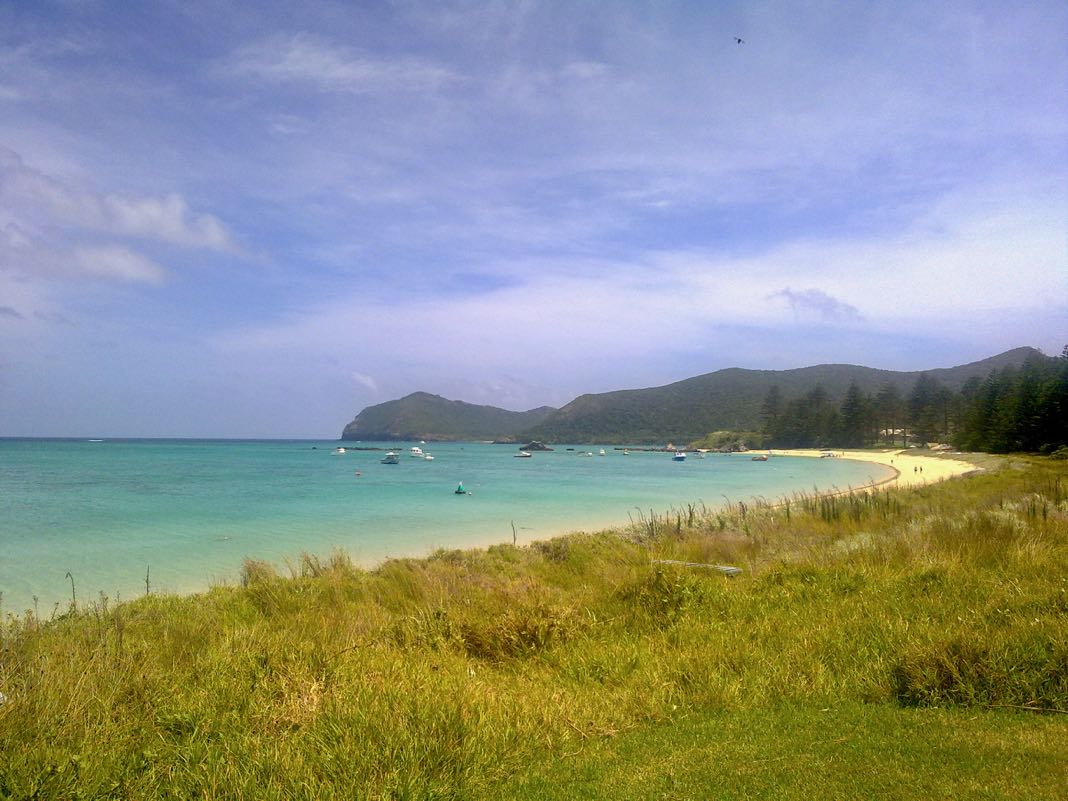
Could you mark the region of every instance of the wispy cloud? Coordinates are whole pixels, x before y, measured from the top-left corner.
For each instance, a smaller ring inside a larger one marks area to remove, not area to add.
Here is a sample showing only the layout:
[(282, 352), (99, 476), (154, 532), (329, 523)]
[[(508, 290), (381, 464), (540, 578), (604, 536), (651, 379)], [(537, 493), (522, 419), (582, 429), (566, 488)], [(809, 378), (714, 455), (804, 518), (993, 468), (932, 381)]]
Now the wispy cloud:
[(813, 314), (826, 321), (857, 321), (862, 319), (858, 309), (852, 305), (841, 301), (821, 290), (813, 288), (798, 291), (788, 287), (766, 296), (769, 300), (780, 299), (785, 300), (795, 315), (806, 315)]
[(372, 376), (353, 371), (351, 374), (352, 379), (359, 385), (372, 392), (373, 393), (378, 393), (379, 389), (378, 383)]
[(363, 94), (433, 90), (460, 80), (454, 72), (436, 63), (422, 59), (406, 57), (375, 58), (304, 33), (287, 36), (278, 36), (239, 48), (226, 63), (225, 70), (239, 76), (246, 76), (270, 82), (302, 84), (324, 92), (339, 92)]
[(23, 315), (11, 306), (0, 306), (0, 317), (5, 317), (17, 319), (25, 319)]
[(73, 252), (73, 259), (79, 271), (87, 275), (111, 278), (127, 281), (157, 284), (164, 280), (166, 272), (162, 267), (150, 259), (125, 247), (119, 246), (77, 247)]
[(231, 236), (221, 221), (211, 215), (194, 213), (183, 198), (175, 193), (159, 196), (143, 196), (98, 192), (86, 187), (71, 185), (27, 166), (18, 153), (0, 147), (0, 213), (14, 219), (26, 219), (44, 226), (60, 226), (165, 242), (187, 247), (221, 250), (234, 248)]
[[(47, 379), (59, 406), (70, 408), (108, 376), (107, 397), (135, 396), (157, 378), (119, 369), (143, 351), (186, 366), (190, 386), (203, 370), (207, 414), (196, 417), (183, 387), (173, 402), (188, 434), (208, 419), (220, 434), (335, 429), (324, 411), (419, 389), (519, 407), (567, 400), (579, 392), (656, 383), (724, 366), (789, 366), (897, 350), (901, 367), (929, 367), (927, 342), (970, 359), (1027, 342), (1058, 352), (1068, 316), (1065, 250), (1068, 53), (1057, 35), (1068, 23), (1064, 2), (934, 5), (916, 0), (846, 11), (837, 5), (619, 4), (609, 13), (557, 3), (356, 3), (310, 0), (297, 14), (283, 0), (264, 0), (253, 9), (199, 2), (145, 4), (135, 24), (118, 4), (8, 4), (0, 44), (0, 304), (23, 317), (0, 314), (8, 352), (25, 376), (0, 395), (0, 426), (32, 418)], [(215, 421), (220, 391), (235, 400), (230, 430)], [(83, 363), (85, 391), (59, 399)], [(258, 269), (250, 270), (241, 243), (254, 243)], [(131, 404), (116, 400), (113, 417), (124, 424)]]

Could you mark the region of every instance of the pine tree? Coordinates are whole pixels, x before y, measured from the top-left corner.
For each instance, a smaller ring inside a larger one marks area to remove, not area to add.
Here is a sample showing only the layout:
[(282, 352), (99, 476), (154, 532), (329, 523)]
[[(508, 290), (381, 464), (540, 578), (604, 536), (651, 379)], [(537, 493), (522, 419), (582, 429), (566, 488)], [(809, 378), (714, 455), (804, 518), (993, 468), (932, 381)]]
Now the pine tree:
[(842, 447), (857, 448), (864, 446), (868, 427), (867, 405), (864, 397), (855, 381), (850, 385), (841, 408), (840, 419), (840, 432), (836, 443)]
[(775, 441), (781, 433), (781, 427), (784, 404), (781, 391), (779, 385), (773, 385), (768, 391), (761, 409), (762, 431), (770, 443)]
[(884, 431), (886, 438), (892, 442), (894, 438), (894, 432), (902, 427), (903, 406), (901, 397), (895, 385), (887, 383), (882, 386), (877, 395), (875, 401), (876, 412), (879, 428)]
[(943, 389), (939, 382), (926, 373), (920, 373), (907, 402), (907, 420), (914, 438), (922, 443), (938, 439), (942, 429), (942, 422), (944, 418), (945, 403)]

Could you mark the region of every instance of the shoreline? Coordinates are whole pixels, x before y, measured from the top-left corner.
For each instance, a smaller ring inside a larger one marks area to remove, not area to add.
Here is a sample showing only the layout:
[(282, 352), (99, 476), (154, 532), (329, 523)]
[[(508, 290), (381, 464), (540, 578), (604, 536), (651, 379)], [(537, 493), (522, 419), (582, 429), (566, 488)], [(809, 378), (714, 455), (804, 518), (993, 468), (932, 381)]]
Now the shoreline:
[[(837, 458), (878, 465), (892, 472), (888, 477), (846, 488), (832, 485), (816, 492), (822, 496), (843, 495), (876, 487), (899, 486), (909, 488), (933, 483), (982, 469), (970, 463), (925, 452), (917, 454), (897, 449), (834, 451)], [(501, 520), (469, 531), (469, 536), (456, 538), (444, 535), (430, 538), (419, 547), (364, 551), (351, 543), (336, 541), (329, 547), (307, 549), (314, 556), (325, 559), (335, 550), (343, 551), (356, 565), (366, 570), (376, 570), (391, 560), (426, 559), (439, 550), (485, 549), (512, 544), (511, 521)], [(631, 516), (601, 515), (578, 506), (572, 509), (568, 519), (542, 527), (531, 528), (517, 520), (514, 544), (520, 547), (571, 535), (604, 532), (626, 533), (635, 523)], [(219, 564), (201, 576), (152, 577), (152, 591), (166, 595), (187, 596), (207, 593), (216, 588), (240, 586), (241, 564), (229, 564), (231, 570), (221, 569)], [(280, 556), (251, 552), (245, 556), (268, 561), (282, 576), (299, 569), (301, 554), (307, 550), (297, 545)], [(29, 608), (29, 600), (19, 598), (22, 592), (4, 593), (0, 614)], [(788, 492), (776, 497), (745, 497), (725, 498), (724, 503), (759, 501), (775, 507), (793, 496)], [(816, 449), (775, 450), (775, 456), (795, 456), (805, 458), (819, 458), (821, 451)], [(140, 595), (141, 575), (130, 586), (130, 592), (115, 590), (115, 598), (132, 599)], [(47, 609), (55, 599), (62, 604), (67, 596), (65, 584), (61, 592), (41, 594)], [(735, 460), (767, 452), (754, 450), (745, 454), (734, 454)], [(656, 514), (667, 513), (676, 507), (656, 508)], [(685, 508), (685, 499), (677, 500), (677, 508)], [(26, 589), (28, 598), (35, 594)]]
[[(830, 450), (837, 455), (832, 457), (882, 465), (894, 471), (895, 475), (874, 484), (874, 486), (898, 486), (906, 488), (920, 487), (983, 470), (971, 462), (943, 457), (929, 452), (913, 453), (906, 449), (891, 448), (887, 449)], [(821, 458), (826, 449), (771, 449), (771, 453), (778, 456), (796, 456), (808, 458)]]
[[(892, 475), (882, 480), (844, 489), (835, 488), (817, 492), (820, 497), (840, 496), (877, 487), (884, 488), (899, 487), (909, 489), (928, 485), (980, 471), (985, 469), (966, 461), (947, 458), (927, 451), (917, 454), (901, 448), (878, 449), (834, 450), (835, 458), (880, 465), (892, 471)], [(606, 522), (583, 526), (577, 526), (525, 536), (520, 533), (514, 544), (519, 547), (574, 534), (608, 531), (624, 531), (630, 524)], [(747, 451), (736, 455), (749, 456), (772, 452), (773, 457), (792, 456), (807, 458), (821, 458), (826, 449), (772, 449)], [(491, 539), (479, 540), (473, 545), (463, 546), (483, 549), (509, 543), (495, 536)], [(773, 500), (763, 499), (774, 507), (785, 503), (790, 497), (784, 495)], [(734, 499), (747, 501), (751, 499)]]

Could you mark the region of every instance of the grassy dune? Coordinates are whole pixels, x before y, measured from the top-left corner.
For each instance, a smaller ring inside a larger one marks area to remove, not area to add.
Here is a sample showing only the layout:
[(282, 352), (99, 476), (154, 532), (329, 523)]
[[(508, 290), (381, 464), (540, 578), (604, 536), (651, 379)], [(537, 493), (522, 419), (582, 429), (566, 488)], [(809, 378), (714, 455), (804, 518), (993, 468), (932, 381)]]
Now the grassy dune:
[[(1016, 458), (994, 471), (916, 490), (875, 490), (847, 497), (799, 497), (779, 507), (736, 505), (724, 510), (691, 509), (640, 519), (627, 531), (576, 535), (530, 546), (441, 552), (425, 560), (393, 560), (370, 572), (357, 569), (343, 556), (302, 558), (288, 578), (255, 561), (245, 566), (243, 585), (189, 597), (152, 596), (113, 607), (104, 598), (54, 621), (7, 619), (0, 655), (0, 798), (813, 798), (1061, 798), (1068, 771), (1068, 465)], [(746, 572), (732, 579), (713, 571), (653, 563), (654, 559), (734, 564)]]

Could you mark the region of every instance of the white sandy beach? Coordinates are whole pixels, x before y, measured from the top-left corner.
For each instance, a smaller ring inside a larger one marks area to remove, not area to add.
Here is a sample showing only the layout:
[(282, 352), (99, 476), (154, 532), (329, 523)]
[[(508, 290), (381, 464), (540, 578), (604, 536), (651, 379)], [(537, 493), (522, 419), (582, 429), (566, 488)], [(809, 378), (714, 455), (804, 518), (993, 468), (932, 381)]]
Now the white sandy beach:
[[(830, 452), (838, 454), (837, 458), (876, 463), (891, 467), (897, 471), (897, 475), (879, 484), (883, 486), (892, 485), (904, 487), (914, 487), (941, 481), (981, 469), (970, 463), (930, 453), (898, 449), (872, 450), (839, 450), (835, 449)], [(774, 449), (774, 454), (820, 458), (823, 451), (816, 449)]]

